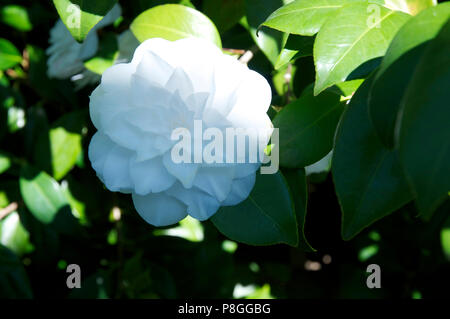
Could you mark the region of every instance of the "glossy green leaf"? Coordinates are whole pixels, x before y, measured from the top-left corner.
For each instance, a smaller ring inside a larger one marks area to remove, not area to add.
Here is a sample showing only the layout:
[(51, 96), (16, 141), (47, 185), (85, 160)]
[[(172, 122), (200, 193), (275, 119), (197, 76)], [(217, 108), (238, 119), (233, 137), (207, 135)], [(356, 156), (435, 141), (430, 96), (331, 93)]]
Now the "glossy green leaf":
[(384, 5), (389, 8), (393, 10), (404, 11), (402, 12), (408, 13), (412, 15), (415, 15), (424, 10), (437, 4), (437, 0), (384, 0)]
[[(345, 6), (335, 13), (335, 15), (324, 24), (317, 35), (314, 47), (314, 58), (316, 69), (316, 80), (314, 91), (316, 95), (328, 87), (341, 82), (345, 81), (350, 74), (364, 63), (384, 55), (392, 39), (398, 30), (411, 16), (404, 13), (390, 10), (375, 4), (354, 4)], [(376, 14), (377, 10), (371, 10), (375, 7), (379, 9), (379, 18)]]
[(279, 128), (280, 144), (280, 165), (286, 167), (303, 167), (315, 163), (326, 155), (331, 149), (333, 145), (333, 139), (336, 127), (344, 107), (339, 95), (331, 92), (326, 92), (314, 97), (311, 89), (297, 100), (284, 107), (277, 115), (273, 121), (274, 127)]
[(146, 39), (158, 37), (173, 41), (184, 38), (193, 37), (203, 38), (209, 40), (221, 48), (221, 41), (220, 36), (215, 26), (211, 20), (202, 13), (194, 9), (182, 5), (174, 4), (167, 4), (154, 7), (144, 12), (134, 19), (130, 27), (133, 33), (139, 41), (144, 42)]
[(347, 4), (361, 2), (361, 0), (317, 0), (313, 1), (307, 0), (296, 0), (280, 8), (271, 14), (262, 24), (263, 25), (283, 32), (301, 35), (311, 36), (317, 33), (321, 27), (330, 16), (334, 15), (336, 10)]
[(33, 297), (29, 281), (26, 273), (21, 262), (14, 253), (4, 246), (0, 244), (0, 299), (28, 299)]
[(223, 206), (219, 210), (211, 219), (218, 230), (230, 239), (252, 245), (267, 245), (281, 243), (285, 243), (295, 247), (298, 243), (298, 234), (296, 218), (292, 200), (287, 186), (282, 175), (279, 172), (275, 174), (257, 174), (256, 182), (254, 187), (248, 198), (240, 204), (233, 206)]
[(1, 38), (0, 39), (0, 70), (5, 70), (10, 68), (21, 62), (22, 58), (21, 54), (20, 53), (14, 45), (9, 41), (5, 39)]
[(16, 5), (8, 5), (0, 8), (0, 21), (20, 31), (28, 31), (32, 30), (32, 24), (26, 8), (22, 6)]
[(448, 196), (450, 189), (450, 128), (449, 124), (450, 114), (449, 102), (450, 98), (449, 90), (450, 74), (450, 19), (441, 29), (435, 39), (430, 42), (415, 71), (402, 102), (398, 127), (399, 131), (398, 144), (400, 159), (416, 197), (416, 203), (419, 211), (425, 218), (429, 218), (434, 211)]
[(430, 8), (422, 12), (408, 21), (398, 32), (394, 38), (384, 57), (369, 96), (369, 111), (370, 117), (380, 138), (385, 145), (390, 148), (394, 147), (394, 132), (399, 106), (407, 88), (419, 60), (422, 55), (428, 41), (436, 36), (442, 26), (450, 16), (450, 3), (444, 3), (438, 6)]
[(65, 196), (59, 184), (45, 172), (39, 172), (30, 167), (27, 166), (22, 169), (20, 179), (20, 192), (27, 207), (36, 218), (43, 223), (48, 224), (52, 222), (59, 211), (69, 205), (68, 201)]
[(275, 64), (282, 50), (283, 45), (288, 35), (278, 31), (266, 28), (258, 29), (258, 28), (272, 12), (290, 1), (286, 0), (245, 0), (246, 8), (246, 16), (248, 25), (248, 29), (253, 39), (258, 46), (271, 63)]
[(298, 224), (299, 238), (299, 247), (307, 251), (316, 251), (311, 246), (306, 238), (304, 231), (306, 217), (307, 211), (307, 204), (308, 194), (306, 178), (305, 170), (303, 168), (299, 169), (291, 169), (283, 170), (283, 174), (285, 177), (289, 187), (294, 204), (296, 219)]
[(398, 152), (385, 149), (378, 138), (369, 119), (367, 108), (367, 99), (371, 83), (371, 79), (365, 81), (355, 94), (343, 115), (337, 130), (332, 161), (332, 172), (336, 191), (342, 212), (342, 236), (345, 240), (349, 240), (365, 228), (377, 220), (391, 213), (413, 199), (398, 160)]
[(52, 0), (62, 20), (72, 35), (77, 41), (82, 42), (90, 31), (113, 7), (116, 4), (117, 0), (104, 0), (98, 1), (76, 0)]
[(108, 33), (100, 40), (100, 48), (96, 55), (83, 63), (88, 70), (98, 74), (102, 74), (105, 70), (113, 65), (115, 60), (119, 56), (118, 47), (118, 41), (116, 35), (113, 33)]

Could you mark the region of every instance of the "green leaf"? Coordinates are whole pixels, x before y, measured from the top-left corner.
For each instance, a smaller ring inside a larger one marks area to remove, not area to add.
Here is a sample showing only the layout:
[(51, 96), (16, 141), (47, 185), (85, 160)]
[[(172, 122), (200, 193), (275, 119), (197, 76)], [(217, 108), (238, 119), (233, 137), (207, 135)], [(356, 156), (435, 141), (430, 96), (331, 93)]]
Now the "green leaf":
[(40, 168), (46, 170), (57, 180), (63, 178), (75, 165), (82, 150), (82, 138), (81, 133), (84, 126), (84, 111), (76, 111), (66, 114), (54, 123), (50, 129), (41, 131), (35, 145), (35, 154), (36, 162)]
[(344, 107), (339, 95), (331, 92), (324, 92), (318, 96), (314, 97), (311, 89), (298, 99), (284, 107), (277, 115), (273, 121), (273, 126), (279, 128), (280, 144), (280, 166), (295, 168), (307, 166), (316, 162), (325, 156), (331, 149), (333, 145), (333, 139), (336, 127)]
[(296, 218), (288, 188), (281, 173), (273, 174), (257, 174), (255, 186), (247, 199), (241, 203), (235, 206), (224, 206), (213, 216), (211, 220), (220, 232), (231, 239), (240, 242), (252, 245), (267, 245), (281, 243), (285, 243), (295, 247), (298, 243), (298, 235)]
[(118, 41), (116, 35), (113, 33), (108, 33), (100, 40), (100, 48), (96, 55), (90, 59), (84, 62), (85, 67), (89, 70), (93, 72), (98, 74), (102, 74), (106, 69), (112, 66), (119, 53), (118, 50)]
[(117, 0), (104, 0), (98, 1), (76, 0), (52, 0), (62, 20), (72, 35), (78, 42), (82, 42), (90, 31), (113, 7), (116, 4)]
[(58, 180), (65, 176), (74, 166), (81, 151), (81, 135), (78, 133), (74, 133), (69, 131), (63, 127), (57, 127), (50, 130), (50, 141), (52, 157), (52, 162), (53, 172), (54, 178)]
[(296, 219), (298, 223), (300, 239), (299, 237), (299, 247), (306, 251), (315, 251), (315, 249), (311, 246), (307, 240), (304, 232), (305, 222), (307, 210), (307, 201), (308, 195), (306, 177), (305, 171), (302, 167), (302, 169), (289, 169), (283, 170), (283, 174), (285, 177), (291, 192), (292, 198), (294, 202), (295, 211)]
[(271, 63), (275, 64), (281, 52), (282, 47), (286, 40), (287, 34), (286, 35), (278, 31), (265, 28), (258, 30), (258, 28), (267, 17), (272, 12), (289, 1), (287, 0), (246, 0), (245, 2), (247, 23), (248, 23), (248, 29), (253, 39), (258, 46)]
[(33, 26), (31, 22), (26, 8), (22, 6), (16, 5), (8, 5), (0, 8), (0, 21), (20, 31), (31, 31)]
[(392, 41), (381, 64), (369, 96), (369, 111), (370, 117), (381, 140), (385, 145), (390, 148), (394, 147), (394, 131), (400, 103), (404, 95), (418, 62), (424, 51), (428, 41), (436, 36), (442, 26), (450, 16), (450, 3), (444, 3), (438, 6), (430, 8), (422, 12), (408, 21), (398, 32)]
[[(404, 13), (390, 10), (374, 4), (354, 4), (345, 6), (338, 11), (323, 25), (318, 34), (314, 46), (314, 57), (316, 69), (316, 80), (314, 91), (316, 95), (328, 87), (343, 81), (356, 69), (364, 63), (384, 55), (392, 39), (397, 31), (411, 16)], [(379, 8), (379, 18), (376, 14), (377, 10), (372, 9)]]
[(313, 49), (314, 37), (306, 37), (294, 35), (290, 34), (286, 39), (285, 43), (282, 48), (282, 50), (276, 61), (274, 68), (277, 70), (281, 68), (290, 62), (292, 62), (298, 58), (308, 56), (312, 56)]
[(443, 27), (435, 39), (430, 42), (415, 71), (402, 102), (398, 127), (399, 131), (398, 144), (400, 159), (416, 197), (416, 203), (420, 213), (426, 218), (430, 218), (435, 209), (448, 197), (450, 186), (450, 128), (449, 124), (450, 112), (449, 104), (450, 96), (448, 88), (450, 81), (450, 26), (450, 19)]
[(0, 244), (0, 298), (5, 299), (5, 298), (14, 299), (32, 298), (33, 296), (27, 275), (21, 262), (14, 253), (4, 246)]
[(64, 194), (66, 197), (70, 205), (72, 211), (72, 215), (81, 221), (80, 222), (80, 223), (85, 224), (87, 223), (86, 212), (86, 202), (75, 197), (71, 189), (71, 186), (75, 183), (73, 179), (69, 177), (66, 181), (66, 179), (61, 182), (61, 189)]
[(358, 80), (354, 80), (343, 82), (336, 84), (336, 86), (331, 88), (332, 89), (336, 89), (337, 93), (344, 97), (349, 97), (356, 92), (356, 91), (364, 81), (363, 79), (356, 79)]
[(20, 53), (14, 45), (9, 41), (5, 39), (1, 38), (0, 39), (0, 70), (5, 70), (10, 68), (14, 66), (22, 61), (22, 57)]
[(6, 171), (11, 167), (11, 160), (8, 154), (5, 153), (0, 151), (0, 174), (1, 174)]
[(437, 0), (384, 0), (385, 4), (383, 5), (393, 10), (402, 11), (408, 13), (412, 15), (415, 15), (424, 10), (432, 6), (436, 6), (437, 4)]
[(245, 14), (245, 0), (204, 0), (202, 10), (215, 24), (220, 32), (221, 33), (226, 31), (238, 23)]
[(65, 196), (59, 184), (45, 172), (39, 172), (28, 166), (24, 166), (21, 171), (20, 182), (20, 192), (27, 207), (36, 218), (43, 223), (48, 224), (52, 222), (59, 211), (69, 205), (68, 201)]
[(139, 41), (144, 42), (146, 39), (158, 37), (173, 41), (184, 38), (193, 37), (203, 38), (211, 41), (219, 47), (221, 47), (221, 41), (220, 36), (215, 26), (211, 20), (199, 11), (182, 5), (174, 4), (168, 4), (157, 6), (147, 10), (134, 19), (130, 27), (133, 33)]
[(9, 214), (6, 218), (0, 221), (0, 243), (10, 249), (16, 254), (20, 256), (25, 253), (30, 252), (32, 248), (31, 244), (29, 240), (30, 235), (29, 234), (22, 224), (18, 212), (14, 212)]
[(405, 204), (412, 199), (410, 192), (398, 160), (398, 152), (385, 149), (379, 140), (370, 122), (367, 110), (367, 99), (372, 79), (367, 79), (355, 94), (343, 115), (337, 130), (332, 161), (332, 172), (336, 191), (342, 212), (342, 236), (344, 240), (349, 240), (365, 228), (377, 220), (391, 213)]
[(263, 25), (283, 32), (301, 35), (311, 36), (317, 33), (325, 22), (330, 16), (334, 15), (336, 10), (347, 4), (361, 2), (361, 0), (298, 0), (285, 5), (274, 12), (261, 24)]

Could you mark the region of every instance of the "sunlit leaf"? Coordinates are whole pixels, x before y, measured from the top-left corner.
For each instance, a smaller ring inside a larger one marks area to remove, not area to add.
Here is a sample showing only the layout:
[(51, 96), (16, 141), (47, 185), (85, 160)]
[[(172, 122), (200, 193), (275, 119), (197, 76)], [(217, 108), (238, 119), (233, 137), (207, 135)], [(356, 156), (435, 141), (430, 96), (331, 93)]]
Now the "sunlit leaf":
[(21, 62), (22, 58), (21, 54), (20, 53), (14, 45), (9, 41), (5, 39), (1, 38), (0, 39), (0, 70), (3, 70), (8, 69), (12, 67)]
[[(392, 39), (398, 30), (411, 16), (404, 13), (390, 10), (374, 4), (355, 4), (343, 7), (333, 15), (333, 18), (328, 20), (321, 28), (316, 38), (314, 46), (314, 58), (316, 70), (316, 80), (314, 88), (314, 92), (316, 95), (328, 87), (341, 82), (345, 81), (350, 74), (364, 63), (384, 55)], [(374, 6), (379, 9), (379, 17), (370, 10), (370, 6)]]
[(36, 218), (43, 223), (47, 224), (53, 221), (58, 212), (68, 207), (69, 204), (58, 183), (43, 171), (39, 172), (27, 166), (22, 169), (20, 180), (20, 190), (24, 201), (27, 207)]
[(209, 40), (221, 48), (221, 43), (220, 36), (216, 28), (209, 18), (202, 13), (194, 9), (182, 5), (172, 4), (168, 4), (151, 8), (139, 15), (132, 23), (130, 27), (137, 39), (142, 42), (150, 38), (158, 37), (173, 41), (184, 38), (193, 37), (203, 38)]

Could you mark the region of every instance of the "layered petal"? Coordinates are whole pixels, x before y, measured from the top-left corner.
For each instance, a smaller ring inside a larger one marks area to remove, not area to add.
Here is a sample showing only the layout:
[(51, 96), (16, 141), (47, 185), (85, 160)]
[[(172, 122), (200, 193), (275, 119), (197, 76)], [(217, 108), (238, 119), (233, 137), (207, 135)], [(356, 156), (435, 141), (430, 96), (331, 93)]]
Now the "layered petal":
[(150, 194), (143, 196), (135, 194), (132, 195), (133, 202), (136, 209), (139, 214), (146, 222), (155, 226), (166, 226), (174, 224), (184, 219), (187, 215), (187, 209), (185, 204), (175, 198), (163, 193), (156, 194)]
[(187, 213), (191, 216), (201, 221), (206, 220), (212, 216), (217, 211), (220, 206), (220, 202), (214, 197), (194, 187), (188, 189), (184, 187), (180, 183), (176, 183), (175, 185), (165, 192), (165, 193), (178, 199), (188, 206)]

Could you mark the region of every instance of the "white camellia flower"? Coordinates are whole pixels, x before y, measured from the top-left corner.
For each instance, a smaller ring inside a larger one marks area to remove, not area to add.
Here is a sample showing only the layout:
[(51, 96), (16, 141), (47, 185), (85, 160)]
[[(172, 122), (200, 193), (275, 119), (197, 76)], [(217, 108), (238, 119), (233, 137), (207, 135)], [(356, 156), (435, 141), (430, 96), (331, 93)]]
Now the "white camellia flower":
[(58, 20), (54, 27), (50, 30), (50, 47), (45, 51), (49, 57), (47, 64), (47, 73), (50, 78), (65, 79), (70, 78), (75, 75), (79, 75), (74, 79), (83, 79), (85, 84), (94, 82), (99, 79), (99, 76), (91, 72), (86, 72), (83, 61), (88, 59), (95, 55), (98, 49), (98, 38), (97, 31), (101, 28), (111, 24), (121, 15), (121, 7), (117, 3), (105, 16), (105, 17), (90, 30), (83, 43), (78, 43), (72, 36), (62, 20)]
[[(89, 148), (89, 159), (98, 176), (109, 190), (130, 193), (137, 211), (148, 223), (158, 226), (164, 226), (176, 223), (189, 215), (199, 220), (207, 220), (222, 206), (236, 205), (247, 198), (254, 185), (256, 172), (262, 162), (228, 163), (174, 163), (171, 149), (179, 142), (170, 138), (183, 127), (192, 132), (194, 121), (201, 122), (203, 128), (216, 128), (222, 132), (229, 128), (257, 129), (259, 137), (264, 136), (262, 143), (267, 144), (273, 129), (272, 124), (266, 113), (271, 101), (271, 88), (263, 77), (232, 57), (224, 54), (214, 45), (206, 40), (189, 38), (172, 42), (157, 38), (144, 42), (136, 49), (131, 63), (113, 65), (103, 73), (100, 85), (95, 89), (90, 98), (90, 113), (93, 123), (98, 131), (92, 138)], [(254, 139), (256, 135), (249, 134), (249, 140)], [(198, 142), (194, 136), (192, 143)]]

